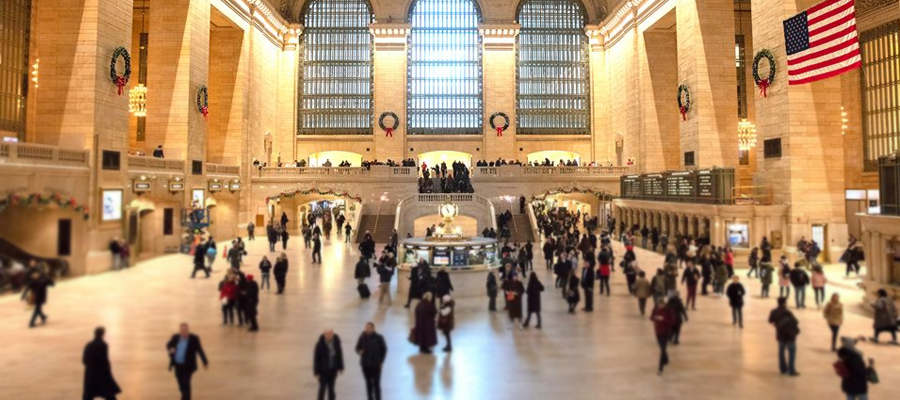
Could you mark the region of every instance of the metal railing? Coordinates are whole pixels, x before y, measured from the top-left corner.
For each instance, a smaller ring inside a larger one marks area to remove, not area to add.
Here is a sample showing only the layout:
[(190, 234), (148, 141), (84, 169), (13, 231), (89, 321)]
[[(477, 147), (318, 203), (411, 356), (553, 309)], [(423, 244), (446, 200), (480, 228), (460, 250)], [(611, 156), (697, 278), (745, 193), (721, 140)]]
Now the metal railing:
[(745, 205), (749, 204), (756, 205), (771, 205), (773, 201), (773, 190), (771, 186), (738, 186), (733, 188), (732, 189), (732, 204), (737, 205)]
[(90, 154), (88, 150), (62, 148), (55, 146), (26, 143), (6, 143), (0, 143), (0, 163), (57, 166), (89, 167)]

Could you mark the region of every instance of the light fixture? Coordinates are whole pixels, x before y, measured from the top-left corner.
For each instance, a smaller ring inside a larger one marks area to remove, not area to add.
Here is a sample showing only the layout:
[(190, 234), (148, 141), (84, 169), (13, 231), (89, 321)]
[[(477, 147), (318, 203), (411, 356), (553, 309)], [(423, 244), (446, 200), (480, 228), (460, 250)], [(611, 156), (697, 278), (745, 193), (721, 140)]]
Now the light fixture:
[(846, 132), (848, 129), (848, 121), (849, 121), (847, 117), (848, 115), (843, 106), (841, 106), (841, 116), (842, 122), (841, 129), (842, 135), (846, 134)]
[(39, 67), (40, 59), (35, 59), (35, 63), (32, 66), (32, 77), (31, 79), (34, 84), (34, 87), (37, 88), (39, 87), (38, 83), (39, 77)]
[(738, 138), (739, 150), (744, 151), (748, 151), (756, 145), (757, 139), (755, 125), (750, 122), (746, 119), (742, 119), (738, 125)]
[(147, 109), (147, 93), (148, 89), (141, 83), (140, 83), (129, 91), (129, 112), (138, 117), (145, 117)]

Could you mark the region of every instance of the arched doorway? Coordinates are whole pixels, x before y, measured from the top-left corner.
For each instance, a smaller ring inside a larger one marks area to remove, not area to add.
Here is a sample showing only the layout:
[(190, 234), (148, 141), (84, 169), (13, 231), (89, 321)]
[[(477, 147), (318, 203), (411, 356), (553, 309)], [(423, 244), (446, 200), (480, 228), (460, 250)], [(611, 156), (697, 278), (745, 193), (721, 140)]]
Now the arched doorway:
[(472, 154), (458, 151), (432, 151), (419, 154), (418, 159), (418, 164), (420, 167), (423, 162), (430, 167), (444, 163), (446, 163), (448, 166), (454, 162), (461, 162), (467, 166), (465, 167), (471, 167)]
[(333, 167), (338, 167), (343, 162), (349, 162), (351, 167), (361, 167), (362, 155), (357, 153), (342, 151), (323, 151), (316, 153), (310, 154), (308, 158), (308, 166), (313, 167), (322, 167), (327, 161)]
[(571, 160), (576, 161), (581, 165), (581, 159), (580, 154), (574, 152), (559, 150), (546, 150), (544, 151), (534, 152), (527, 155), (527, 161), (529, 164), (535, 162), (539, 164), (544, 163), (546, 159), (558, 166), (561, 161), (566, 162)]

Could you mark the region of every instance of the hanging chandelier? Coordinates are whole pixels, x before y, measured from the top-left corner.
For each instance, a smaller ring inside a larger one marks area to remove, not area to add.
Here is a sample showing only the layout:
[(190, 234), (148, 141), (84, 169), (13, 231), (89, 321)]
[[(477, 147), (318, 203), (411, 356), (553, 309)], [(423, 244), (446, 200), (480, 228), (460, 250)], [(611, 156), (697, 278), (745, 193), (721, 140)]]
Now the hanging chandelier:
[(147, 108), (147, 93), (148, 89), (143, 84), (139, 84), (129, 91), (129, 111), (138, 117), (145, 117)]
[(756, 145), (757, 139), (755, 125), (746, 119), (742, 119), (738, 125), (738, 138), (739, 150), (744, 151), (748, 151)]

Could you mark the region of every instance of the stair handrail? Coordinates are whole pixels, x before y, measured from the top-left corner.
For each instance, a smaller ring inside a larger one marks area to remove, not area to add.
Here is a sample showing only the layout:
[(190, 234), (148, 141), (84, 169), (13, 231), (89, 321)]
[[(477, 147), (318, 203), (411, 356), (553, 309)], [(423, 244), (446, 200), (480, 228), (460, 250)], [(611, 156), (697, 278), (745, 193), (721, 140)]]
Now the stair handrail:
[(534, 213), (534, 208), (530, 202), (526, 204), (526, 209), (527, 213), (530, 223), (533, 234), (532, 236), (535, 238), (535, 242), (540, 242), (541, 238), (537, 224), (537, 219)]

